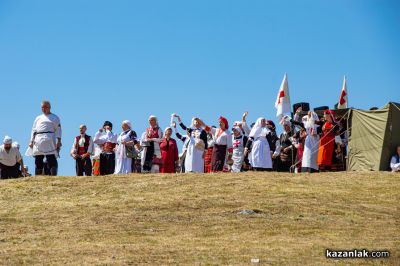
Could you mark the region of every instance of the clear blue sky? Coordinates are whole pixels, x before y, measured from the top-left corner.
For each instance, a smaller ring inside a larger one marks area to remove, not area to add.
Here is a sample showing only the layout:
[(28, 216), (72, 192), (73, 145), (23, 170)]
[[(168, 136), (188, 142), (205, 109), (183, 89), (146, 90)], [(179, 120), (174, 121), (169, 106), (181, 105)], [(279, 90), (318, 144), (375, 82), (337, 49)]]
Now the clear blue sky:
[[(149, 114), (157, 115), (163, 128), (169, 124), (171, 113), (178, 112), (188, 124), (193, 115), (199, 116), (214, 125), (219, 115), (225, 115), (231, 122), (240, 118), (243, 111), (248, 110), (250, 123), (260, 116), (275, 119), (274, 101), (284, 73), (288, 73), (291, 102), (307, 101), (314, 107), (322, 105), (332, 106), (339, 98), (343, 76), (347, 75), (350, 106), (361, 108), (382, 106), (389, 101), (399, 101), (400, 39), (399, 1), (344, 0), (340, 1), (229, 1), (108, 1), (0, 0), (0, 42), (1, 138), (8, 134), (21, 143), (23, 154), (26, 149), (33, 120), (40, 112), (41, 99), (50, 99), (54, 113), (60, 116), (64, 132), (59, 175), (74, 175), (74, 163), (68, 152), (82, 122), (88, 125), (88, 133), (93, 135), (106, 119), (114, 123), (115, 131), (120, 132), (120, 122), (125, 119), (131, 120), (138, 135), (146, 128)], [(33, 158), (24, 158), (33, 172)]]

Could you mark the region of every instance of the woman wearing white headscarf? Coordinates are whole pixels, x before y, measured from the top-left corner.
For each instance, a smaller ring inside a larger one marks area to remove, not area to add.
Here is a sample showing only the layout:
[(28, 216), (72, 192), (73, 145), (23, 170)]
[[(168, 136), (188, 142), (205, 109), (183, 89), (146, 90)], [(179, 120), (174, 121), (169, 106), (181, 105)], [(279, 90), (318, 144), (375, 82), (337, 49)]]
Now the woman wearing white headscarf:
[(161, 153), (160, 148), (160, 144), (163, 139), (163, 133), (158, 124), (158, 120), (156, 116), (152, 115), (149, 118), (149, 126), (146, 130), (142, 135), (141, 141), (141, 145), (143, 148), (141, 159), (142, 169), (144, 173), (159, 173), (160, 167), (162, 163)]
[(316, 124), (319, 120), (318, 115), (314, 112), (310, 111), (307, 116), (304, 116), (302, 120), (307, 135), (305, 139), (303, 155), (302, 159), (301, 172), (308, 172), (310, 173), (314, 172), (318, 172), (319, 167), (317, 163), (320, 137), (317, 132), (317, 126)]
[(187, 147), (185, 161), (185, 172), (204, 173), (204, 156), (207, 149), (207, 135), (206, 131), (201, 128), (200, 119), (195, 117), (192, 120), (190, 128), (187, 128), (182, 122), (179, 116), (177, 114), (176, 116), (182, 129), (187, 130), (189, 138), (189, 141)]
[(124, 174), (132, 172), (132, 158), (127, 157), (126, 145), (133, 145), (138, 146), (138, 141), (136, 140), (137, 136), (135, 131), (132, 130), (132, 126), (130, 120), (124, 120), (122, 123), (122, 131), (119, 135), (117, 139), (117, 145), (115, 149), (116, 162), (114, 174)]
[(248, 157), (253, 170), (258, 171), (268, 171), (272, 170), (272, 162), (269, 143), (268, 144), (267, 135), (271, 132), (266, 126), (266, 119), (262, 117), (258, 118), (249, 135), (249, 139), (252, 141), (248, 141), (247, 146), (246, 144), (245, 155), (248, 151), (251, 144), (252, 146), (251, 151)]

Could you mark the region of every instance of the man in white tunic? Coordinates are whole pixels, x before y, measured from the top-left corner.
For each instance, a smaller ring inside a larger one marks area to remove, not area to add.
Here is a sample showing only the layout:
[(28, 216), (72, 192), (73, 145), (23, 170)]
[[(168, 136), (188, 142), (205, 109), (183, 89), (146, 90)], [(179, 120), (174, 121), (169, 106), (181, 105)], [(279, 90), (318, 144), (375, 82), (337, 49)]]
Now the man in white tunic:
[(58, 166), (57, 157), (59, 153), (60, 149), (62, 145), (61, 140), (62, 133), (60, 121), (59, 117), (51, 112), (51, 105), (49, 101), (43, 101), (41, 105), (42, 110), (43, 114), (39, 115), (35, 120), (33, 124), (31, 135), (31, 140), (29, 146), (31, 150), (31, 154), (35, 157), (35, 163), (36, 167), (35, 172), (36, 175), (42, 175), (44, 168), (44, 157), (46, 157), (47, 165), (50, 175), (57, 175)]
[(21, 172), (24, 173), (24, 169), (23, 166), (22, 161), (22, 157), (20, 153), (18, 148), (12, 145), (12, 139), (8, 136), (6, 136), (3, 141), (3, 145), (0, 146), (0, 163), (1, 179), (15, 178), (19, 177), (19, 166), (22, 166), (21, 168)]

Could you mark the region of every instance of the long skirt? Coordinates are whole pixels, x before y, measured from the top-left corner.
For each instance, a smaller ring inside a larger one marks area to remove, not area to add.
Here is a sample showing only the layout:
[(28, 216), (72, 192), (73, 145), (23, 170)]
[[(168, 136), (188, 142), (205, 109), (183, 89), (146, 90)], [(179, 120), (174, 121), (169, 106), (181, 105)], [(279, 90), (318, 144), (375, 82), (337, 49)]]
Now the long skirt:
[(115, 172), (113, 173), (118, 174), (122, 174), (131, 173), (132, 171), (132, 158), (116, 158)]
[(108, 154), (106, 153), (102, 153), (100, 156), (100, 174), (102, 175), (106, 175), (113, 174), (115, 169), (115, 153)]
[(304, 147), (304, 149), (302, 161), (302, 168), (310, 168), (316, 170), (320, 169), (318, 168), (317, 159), (319, 150), (319, 136), (307, 136), (305, 140)]
[(253, 145), (251, 153), (249, 155), (249, 161), (252, 167), (255, 168), (259, 168), (272, 169), (272, 159), (271, 157), (269, 144), (266, 138), (264, 137), (260, 137), (253, 142)]
[(225, 164), (225, 160), (227, 148), (227, 145), (222, 145), (214, 144), (214, 147), (212, 155), (211, 164), (211, 170), (212, 172), (216, 172), (223, 171), (224, 166)]
[(206, 152), (204, 161), (205, 165), (205, 171), (203, 171), (207, 173), (211, 172), (211, 162), (213, 150), (213, 147), (209, 147), (211, 148), (208, 148)]
[(185, 172), (203, 173), (204, 171), (204, 162), (203, 155), (204, 151), (199, 149), (195, 147), (195, 141), (192, 137), (187, 148), (187, 150), (185, 160)]
[(322, 165), (326, 167), (330, 167), (332, 164), (332, 159), (334, 150), (335, 142), (332, 140), (335, 138), (329, 135), (324, 135), (320, 140), (320, 145), (318, 153), (318, 165)]

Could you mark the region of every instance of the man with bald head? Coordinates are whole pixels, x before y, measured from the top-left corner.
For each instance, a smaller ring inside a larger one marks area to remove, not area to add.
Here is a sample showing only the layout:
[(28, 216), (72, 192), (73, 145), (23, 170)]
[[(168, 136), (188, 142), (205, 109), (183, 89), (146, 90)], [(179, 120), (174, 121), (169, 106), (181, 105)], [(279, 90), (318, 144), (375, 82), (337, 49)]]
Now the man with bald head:
[(84, 173), (87, 177), (92, 175), (92, 163), (90, 160), (90, 156), (93, 155), (93, 142), (92, 137), (86, 134), (86, 125), (79, 125), (79, 135), (75, 137), (74, 144), (72, 144), (71, 154), (72, 158), (74, 158), (76, 162), (76, 176), (83, 176)]
[(21, 172), (24, 173), (24, 170), (22, 162), (22, 157), (20, 153), (18, 148), (12, 145), (12, 141), (11, 137), (7, 136), (6, 136), (3, 141), (3, 145), (0, 146), (0, 163), (1, 175), (1, 179), (15, 178), (19, 177), (19, 168), (22, 164)]
[(90, 156), (93, 155), (93, 142), (92, 137), (86, 134), (87, 126), (82, 124), (79, 129), (80, 131), (80, 135), (76, 136), (71, 150), (71, 155), (76, 161), (76, 176), (83, 176), (84, 173), (87, 176), (91, 176), (92, 172), (92, 166)]
[(60, 121), (59, 117), (51, 112), (51, 105), (49, 101), (42, 101), (41, 105), (42, 113), (41, 115), (37, 116), (33, 124), (31, 135), (31, 140), (29, 146), (32, 150), (32, 153), (35, 158), (35, 167), (36, 165), (35, 174), (38, 175), (42, 175), (44, 168), (44, 157), (46, 157), (47, 165), (49, 169), (50, 175), (54, 176), (57, 175), (58, 166), (57, 157), (62, 146), (61, 141), (61, 137), (62, 133)]

